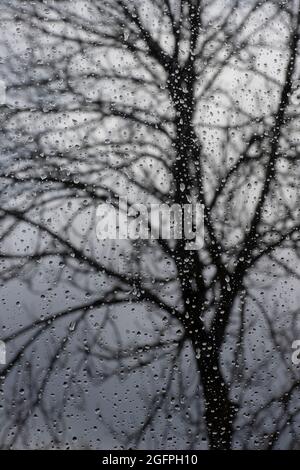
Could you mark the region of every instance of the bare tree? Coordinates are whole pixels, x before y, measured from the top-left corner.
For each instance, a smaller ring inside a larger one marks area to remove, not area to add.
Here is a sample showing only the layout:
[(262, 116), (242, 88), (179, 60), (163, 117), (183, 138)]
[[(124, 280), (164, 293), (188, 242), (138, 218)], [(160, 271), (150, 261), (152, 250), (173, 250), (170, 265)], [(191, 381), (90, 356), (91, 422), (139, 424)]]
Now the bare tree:
[[(1, 375), (11, 389), (17, 375), (22, 376), (22, 396), (18, 384), (8, 401), (7, 428), (11, 431), (3, 445), (15, 446), (36, 409), (42, 414), (58, 444), (57, 422), (63, 422), (63, 410), (77, 375), (82, 368), (99, 387), (113, 376), (124, 377), (141, 370), (161, 380), (141, 396), (145, 401), (142, 422), (120, 436), (127, 445), (138, 444), (157, 427), (161, 430), (183, 394), (188, 402), (179, 409), (187, 429), (186, 446), (198, 446), (200, 437), (207, 435), (210, 448), (296, 446), (299, 423), (297, 400), (299, 396), (299, 375), (287, 360), (298, 310), (286, 304), (276, 306), (274, 289), (291, 295), (292, 282), (299, 280), (297, 264), (299, 257), (299, 107), (297, 93), (300, 8), (298, 0), (279, 1), (205, 0), (108, 0), (31, 2), (3, 1), (1, 5), (6, 59), (2, 69), (7, 85), (7, 106), (2, 113), (1, 219), (2, 284), (21, 278), (32, 291), (38, 290), (40, 273), (47, 268), (48, 284), (74, 286), (78, 297), (66, 296), (66, 308), (54, 309), (47, 295), (42, 316), (24, 323), (2, 339), (9, 345), (14, 343), (15, 353)], [(187, 204), (196, 198), (204, 207), (205, 243), (200, 251), (185, 250), (186, 240), (157, 240), (102, 244), (95, 239), (96, 209), (101, 202), (116, 204), (119, 196), (126, 194), (132, 206), (136, 201)], [(50, 407), (51, 379), (60, 375), (68, 360), (73, 364), (68, 368), (66, 393)], [(132, 309), (148, 322), (135, 339), (123, 334)], [(49, 361), (38, 359), (40, 367), (34, 366), (33, 352), (51, 331), (56, 331), (49, 345)], [(254, 398), (258, 380), (264, 380), (257, 403)], [(281, 378), (272, 377), (274, 363)], [(168, 397), (176, 395), (173, 409)], [(259, 344), (256, 354), (251, 340)], [(123, 309), (123, 316), (114, 313)]]

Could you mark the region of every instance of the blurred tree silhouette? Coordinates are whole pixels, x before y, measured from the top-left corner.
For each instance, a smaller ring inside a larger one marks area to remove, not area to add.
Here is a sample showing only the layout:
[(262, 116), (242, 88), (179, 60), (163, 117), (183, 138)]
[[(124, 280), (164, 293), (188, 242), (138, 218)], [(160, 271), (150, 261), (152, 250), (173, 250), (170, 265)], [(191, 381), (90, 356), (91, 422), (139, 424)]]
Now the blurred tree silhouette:
[[(121, 382), (140, 371), (147, 376), (148, 388), (141, 393), (142, 409), (135, 425), (106, 423), (125, 445), (147, 446), (147, 440), (167, 449), (169, 428), (186, 426), (186, 447), (196, 448), (206, 436), (210, 449), (296, 447), (299, 428), (299, 375), (288, 360), (298, 309), (275, 297), (279, 290), (295, 300), (292, 290), (300, 274), (296, 267), (299, 259), (299, 102), (297, 93), (300, 8), (298, 0), (277, 1), (205, 0), (108, 0), (28, 2), (2, 0), (1, 20), (6, 29), (3, 39), (6, 59), (1, 69), (7, 85), (7, 107), (2, 119), (1, 208), (1, 278), (3, 284), (18, 278), (36, 292), (43, 269), (49, 276), (44, 291), (59, 285), (72, 285), (81, 296), (81, 301), (66, 292), (62, 309), (52, 309), (47, 296), (41, 317), (15, 325), (15, 331), (2, 338), (15, 351), (2, 374), (4, 382), (16, 390), (5, 396), (6, 408), (3, 446), (17, 446), (37, 412), (45, 420), (56, 445), (60, 442), (64, 411), (71, 394), (85, 395), (86, 381), (74, 392), (77, 377), (84, 369), (89, 379), (100, 385), (116, 376)], [(127, 195), (129, 202), (158, 202), (186, 204), (196, 199), (204, 205), (205, 243), (199, 252), (185, 250), (185, 240), (157, 240), (114, 243), (95, 239), (95, 212), (101, 201), (116, 204), (119, 195)], [(134, 337), (124, 334), (134, 311), (146, 328)], [(37, 345), (49, 343), (49, 356), (42, 359)], [(64, 393), (58, 398), (58, 377), (64, 377)]]

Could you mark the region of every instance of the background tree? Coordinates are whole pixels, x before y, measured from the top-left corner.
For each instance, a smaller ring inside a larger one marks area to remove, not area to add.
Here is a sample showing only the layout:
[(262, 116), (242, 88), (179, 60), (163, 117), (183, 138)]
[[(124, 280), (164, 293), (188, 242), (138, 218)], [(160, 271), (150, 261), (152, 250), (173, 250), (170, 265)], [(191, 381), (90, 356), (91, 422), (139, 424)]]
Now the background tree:
[[(122, 401), (129, 408), (115, 430), (113, 418), (106, 424), (124, 445), (169, 447), (171, 428), (175, 434), (184, 426), (186, 447), (196, 448), (206, 436), (210, 449), (238, 447), (297, 447), (299, 375), (289, 359), (291, 344), (297, 329), (297, 293), (299, 245), (299, 128), (297, 87), (300, 8), (298, 1), (139, 0), (23, 2), (3, 0), (2, 7), (4, 62), (1, 69), (7, 86), (7, 107), (2, 111), (1, 236), (2, 283), (9, 286), (17, 279), (32, 292), (41, 292), (41, 309), (32, 320), (21, 314), (13, 330), (2, 337), (14, 352), (3, 372), (5, 404), (3, 446), (19, 446), (33, 418), (44, 419), (55, 446), (62, 442), (63, 426), (71, 398), (88, 395), (88, 379), (100, 387), (114, 377), (129, 384)], [(95, 240), (96, 210), (101, 202), (117, 203), (118, 196), (126, 194), (130, 202), (160, 202), (186, 204), (196, 199), (204, 205), (205, 245), (199, 252), (185, 250), (185, 240), (158, 240), (115, 243)], [(129, 396), (136, 386), (140, 391), (138, 416), (128, 425), (134, 413)], [(135, 383), (132, 377), (141, 377), (138, 387)]]

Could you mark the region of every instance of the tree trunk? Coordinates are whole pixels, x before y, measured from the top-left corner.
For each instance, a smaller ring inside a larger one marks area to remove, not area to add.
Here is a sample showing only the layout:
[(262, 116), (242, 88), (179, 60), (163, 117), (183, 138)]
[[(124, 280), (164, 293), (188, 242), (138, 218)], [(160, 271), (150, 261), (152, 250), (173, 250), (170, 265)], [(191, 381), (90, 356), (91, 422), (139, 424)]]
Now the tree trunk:
[(226, 450), (231, 449), (233, 433), (233, 425), (236, 414), (236, 409), (229, 397), (229, 389), (223, 378), (220, 368), (218, 357), (218, 352), (207, 346), (205, 350), (203, 346), (201, 356), (197, 359), (198, 369), (201, 375), (201, 381), (203, 389), (203, 393), (205, 402), (205, 417), (210, 448), (213, 449), (222, 449)]

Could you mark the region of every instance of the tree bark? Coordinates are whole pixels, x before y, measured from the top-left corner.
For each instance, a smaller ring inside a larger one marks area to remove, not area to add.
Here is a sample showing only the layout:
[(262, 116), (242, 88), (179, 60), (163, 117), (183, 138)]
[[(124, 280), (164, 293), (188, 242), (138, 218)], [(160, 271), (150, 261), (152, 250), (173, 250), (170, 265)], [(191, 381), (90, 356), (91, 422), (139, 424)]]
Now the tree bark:
[(236, 409), (229, 396), (229, 389), (223, 378), (218, 358), (218, 353), (208, 345), (203, 350), (199, 359), (197, 359), (198, 370), (200, 371), (203, 394), (205, 402), (205, 418), (210, 449), (221, 449), (228, 450), (232, 447), (233, 425), (236, 415)]
[[(234, 422), (237, 414), (238, 408), (230, 399), (230, 388), (223, 376), (220, 360), (221, 356), (221, 350), (224, 338), (227, 323), (233, 304), (235, 297), (234, 293), (228, 292), (228, 296), (224, 296), (223, 300), (217, 309), (216, 314), (219, 320), (215, 320), (213, 328), (208, 331), (205, 328), (199, 317), (199, 307), (203, 298), (203, 293), (196, 292), (194, 297), (193, 306), (186, 310), (188, 313), (188, 320), (185, 329), (191, 340), (195, 354), (196, 364), (199, 375), (199, 381), (202, 387), (205, 409), (204, 415), (209, 443), (209, 448), (213, 450), (228, 450), (232, 448), (232, 442), (234, 430)], [(219, 308), (223, 310), (221, 316)], [(186, 296), (191, 298), (191, 293), (189, 297), (185, 291)]]

